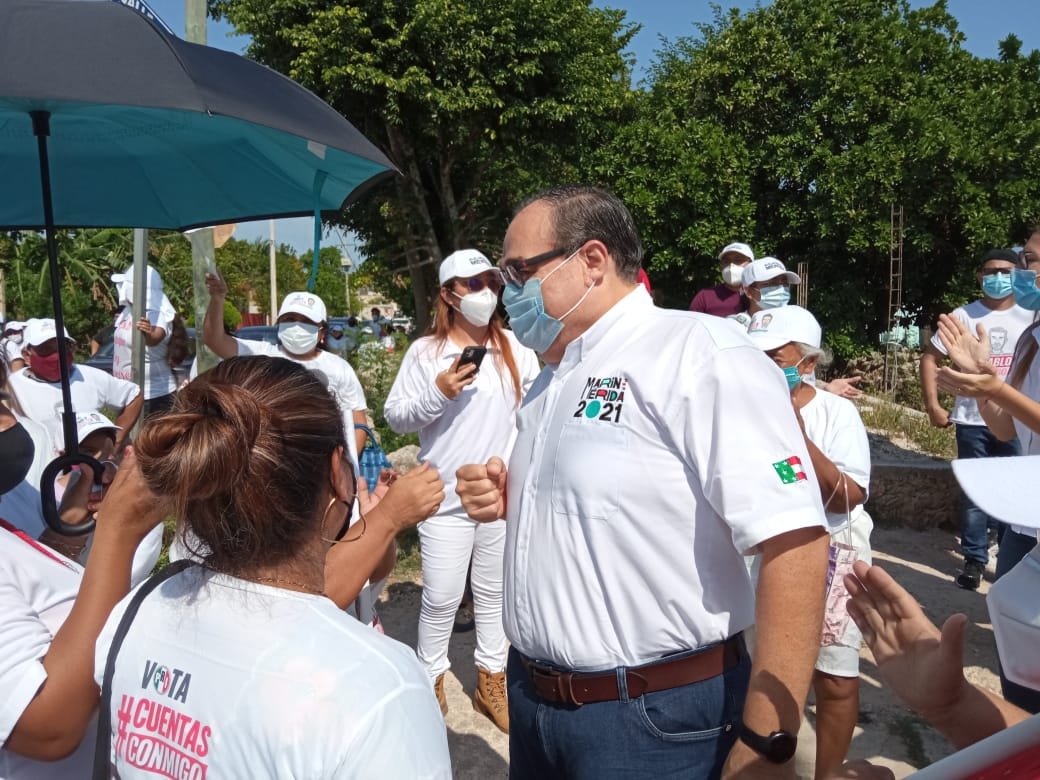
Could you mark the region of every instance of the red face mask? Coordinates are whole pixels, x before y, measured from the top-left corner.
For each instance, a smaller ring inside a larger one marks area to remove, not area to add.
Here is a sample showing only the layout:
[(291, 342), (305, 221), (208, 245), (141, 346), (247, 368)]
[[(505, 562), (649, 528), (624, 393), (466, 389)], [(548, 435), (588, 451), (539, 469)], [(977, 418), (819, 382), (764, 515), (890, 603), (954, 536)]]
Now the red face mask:
[(56, 350), (52, 355), (42, 356), (34, 353), (29, 355), (29, 365), (32, 372), (41, 379), (48, 382), (56, 382), (60, 381), (60, 358), (59, 354)]

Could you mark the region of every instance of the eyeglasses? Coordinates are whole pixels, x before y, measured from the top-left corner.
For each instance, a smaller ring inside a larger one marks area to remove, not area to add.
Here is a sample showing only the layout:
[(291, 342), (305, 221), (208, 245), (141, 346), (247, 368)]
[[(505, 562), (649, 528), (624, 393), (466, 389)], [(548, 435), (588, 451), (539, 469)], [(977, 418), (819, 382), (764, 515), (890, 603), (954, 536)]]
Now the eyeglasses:
[(526, 259), (512, 260), (502, 263), (500, 267), (507, 282), (515, 286), (522, 287), (535, 267), (549, 261), (566, 254), (567, 250), (563, 248), (556, 248)]
[(455, 280), (458, 283), (462, 284), (472, 293), (480, 292), (486, 288), (497, 294), (501, 291), (503, 284), (497, 276), (493, 275), (486, 280), (480, 276), (476, 276), (467, 278), (459, 278)]

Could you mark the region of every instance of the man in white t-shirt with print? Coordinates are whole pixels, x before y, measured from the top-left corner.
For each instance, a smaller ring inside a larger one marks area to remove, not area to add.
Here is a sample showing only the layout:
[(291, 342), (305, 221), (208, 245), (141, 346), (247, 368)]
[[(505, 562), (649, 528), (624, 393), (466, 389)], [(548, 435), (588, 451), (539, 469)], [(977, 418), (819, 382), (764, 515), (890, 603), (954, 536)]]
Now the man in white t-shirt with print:
[[(1033, 322), (1033, 314), (1015, 304), (1011, 283), (1011, 270), (1019, 265), (1018, 254), (1009, 249), (994, 249), (984, 255), (977, 275), (984, 297), (952, 311), (951, 315), (965, 324), (973, 334), (981, 323), (990, 335), (991, 359), (1001, 378), (1006, 377), (1019, 336)], [(920, 361), (922, 395), (932, 425), (939, 428), (955, 424), (958, 458), (1003, 457), (1022, 454), (1018, 438), (1002, 442), (991, 433), (979, 412), (976, 399), (956, 396), (952, 411), (948, 412), (939, 403), (935, 374), (938, 364), (945, 359), (946, 351), (936, 333), (925, 349)], [(961, 588), (975, 590), (979, 587), (988, 559), (988, 528), (999, 526), (999, 520), (991, 517), (963, 496), (960, 513), (961, 551), (964, 558), (963, 571), (955, 578)]]
[[(25, 415), (45, 427), (58, 448), (65, 446), (62, 422), (63, 404), (58, 350), (59, 346), (54, 319), (31, 319), (27, 323), (24, 333), (23, 355), (28, 363), (27, 367), (11, 375), (9, 382)], [(88, 366), (74, 364), (74, 342), (66, 330), (62, 342), (67, 351), (70, 368), (70, 390), (74, 411), (82, 413), (108, 409), (116, 413), (115, 423), (120, 429), (117, 434), (116, 449), (121, 450), (142, 409), (143, 399), (136, 384), (116, 378), (101, 370)]]
[[(828, 543), (820, 492), (782, 373), (733, 324), (709, 315), (658, 309), (637, 279), (643, 252), (631, 215), (615, 195), (588, 186), (562, 186), (539, 194), (522, 206), (507, 229), (501, 266), (508, 283), (502, 296), (517, 340), (539, 353), (546, 364), (517, 413), (518, 435), (507, 469), (500, 458), (458, 469), (458, 492), (470, 517), (485, 521), (506, 517), (503, 625), (512, 644), (507, 667), (511, 778), (575, 777), (624, 778), (654, 776), (712, 778), (729, 775), (793, 777), (796, 734), (819, 646)], [(756, 593), (741, 556), (761, 552), (765, 563)], [(741, 632), (757, 621), (755, 658), (749, 660)]]

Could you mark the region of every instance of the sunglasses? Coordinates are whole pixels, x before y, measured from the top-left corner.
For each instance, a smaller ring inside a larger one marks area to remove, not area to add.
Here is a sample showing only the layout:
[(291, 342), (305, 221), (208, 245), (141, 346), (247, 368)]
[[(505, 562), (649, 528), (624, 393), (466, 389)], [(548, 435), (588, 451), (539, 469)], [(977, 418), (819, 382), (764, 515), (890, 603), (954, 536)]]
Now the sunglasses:
[(495, 276), (487, 280), (479, 276), (466, 278), (458, 278), (454, 281), (463, 285), (472, 293), (480, 292), (485, 289), (489, 289), (496, 294), (500, 292), (504, 284)]
[(526, 259), (512, 260), (504, 262), (500, 267), (507, 282), (515, 286), (522, 287), (531, 274), (533, 270), (537, 266), (566, 254), (567, 250), (563, 248), (556, 248)]

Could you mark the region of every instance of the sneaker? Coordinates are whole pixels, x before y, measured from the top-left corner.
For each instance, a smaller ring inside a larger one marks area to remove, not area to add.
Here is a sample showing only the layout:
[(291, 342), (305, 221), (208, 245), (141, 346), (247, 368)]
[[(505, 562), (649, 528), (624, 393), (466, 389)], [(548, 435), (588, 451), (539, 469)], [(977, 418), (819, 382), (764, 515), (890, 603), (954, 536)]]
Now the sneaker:
[(956, 583), (959, 587), (970, 590), (977, 590), (981, 583), (984, 571), (984, 565), (980, 561), (970, 560), (966, 560), (962, 571), (956, 578)]

